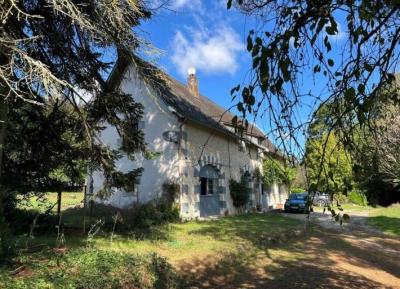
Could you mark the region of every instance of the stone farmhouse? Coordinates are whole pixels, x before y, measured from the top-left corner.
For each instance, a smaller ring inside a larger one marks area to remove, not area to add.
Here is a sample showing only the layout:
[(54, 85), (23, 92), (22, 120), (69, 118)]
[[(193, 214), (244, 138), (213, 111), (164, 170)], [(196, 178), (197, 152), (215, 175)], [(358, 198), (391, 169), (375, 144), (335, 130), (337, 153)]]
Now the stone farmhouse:
[[(159, 198), (162, 193), (163, 184), (167, 182), (178, 183), (180, 190), (179, 201), (181, 218), (201, 218), (236, 213), (236, 209), (233, 205), (229, 190), (229, 179), (239, 180), (244, 176), (251, 191), (249, 209), (257, 207), (264, 210), (282, 206), (288, 195), (286, 185), (276, 184), (270, 187), (265, 187), (258, 176), (262, 173), (262, 160), (267, 154), (282, 159), (278, 152), (262, 131), (255, 126), (250, 125), (244, 134), (238, 135), (232, 122), (233, 114), (199, 93), (199, 82), (193, 69), (189, 70), (187, 84), (182, 84), (152, 65), (137, 58), (131, 60), (119, 59), (110, 76), (109, 80), (113, 85), (117, 85), (122, 91), (131, 95), (144, 106), (144, 117), (138, 125), (144, 132), (148, 149), (156, 153), (156, 157), (149, 159), (140, 156), (133, 162), (124, 156), (118, 163), (118, 169), (124, 172), (141, 166), (144, 170), (139, 183), (134, 192), (128, 192), (117, 190), (104, 202), (116, 207), (125, 208), (135, 203), (143, 203)], [(121, 140), (115, 129), (108, 127), (102, 133), (103, 141), (114, 148), (119, 148)], [(101, 187), (104, 179), (101, 173), (95, 172), (89, 176), (89, 193), (95, 194)]]

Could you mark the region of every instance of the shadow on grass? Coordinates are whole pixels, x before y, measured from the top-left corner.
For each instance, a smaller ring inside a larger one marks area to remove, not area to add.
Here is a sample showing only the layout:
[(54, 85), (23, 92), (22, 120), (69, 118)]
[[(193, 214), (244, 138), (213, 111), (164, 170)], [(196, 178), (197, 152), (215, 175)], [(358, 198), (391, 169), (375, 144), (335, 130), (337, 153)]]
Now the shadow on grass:
[(273, 242), (278, 240), (279, 238), (288, 239), (295, 230), (297, 235), (299, 230), (303, 229), (304, 225), (302, 221), (290, 219), (275, 213), (256, 214), (249, 214), (227, 217), (214, 221), (207, 222), (199, 229), (190, 231), (190, 234), (207, 235), (212, 237), (218, 240), (234, 242), (235, 241), (245, 240), (250, 242), (257, 247), (263, 247), (269, 240)]
[[(376, 260), (371, 257), (378, 252), (370, 252), (366, 254), (359, 248), (344, 241), (340, 242), (340, 238), (335, 236), (326, 236), (315, 233), (311, 236), (305, 236), (289, 244), (266, 248), (262, 251), (245, 248), (233, 254), (225, 254), (220, 258), (211, 256), (207, 259), (182, 262), (178, 270), (186, 278), (187, 286), (194, 286), (200, 288), (282, 288), (347, 288), (351, 289), (368, 288), (393, 288), (379, 282), (377, 268), (397, 276), (400, 264), (391, 263), (381, 264), (382, 260)], [(354, 270), (347, 270), (340, 261), (364, 269), (368, 273), (360, 274)], [(337, 245), (332, 247), (332, 243)]]
[(385, 216), (373, 216), (371, 217), (366, 217), (366, 219), (367, 223), (376, 227), (383, 231), (383, 232), (400, 237), (400, 218), (389, 217)]
[[(138, 226), (130, 217), (127, 211), (115, 224), (113, 218), (119, 211), (116, 209), (111, 209), (107, 207), (99, 207), (90, 218), (88, 210), (81, 208), (70, 208), (62, 212), (62, 219), (60, 232), (58, 229), (58, 217), (53, 213), (45, 215), (32, 210), (19, 210), (14, 212), (15, 216), (12, 223), (13, 234), (12, 241), (13, 246), (18, 251), (25, 251), (38, 246), (51, 247), (64, 246), (76, 248), (87, 245), (90, 238), (111, 239), (112, 235), (124, 240), (135, 240), (164, 241), (170, 239), (170, 225), (167, 223), (156, 225), (149, 224), (145, 226)], [(33, 231), (31, 229), (34, 224)]]

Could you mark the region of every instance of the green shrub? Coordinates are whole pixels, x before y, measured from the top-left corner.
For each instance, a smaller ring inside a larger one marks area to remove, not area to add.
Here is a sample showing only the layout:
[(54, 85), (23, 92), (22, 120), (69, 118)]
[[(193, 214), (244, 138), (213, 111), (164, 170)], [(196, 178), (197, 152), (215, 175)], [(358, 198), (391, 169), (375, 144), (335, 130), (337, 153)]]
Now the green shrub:
[(367, 205), (367, 200), (366, 196), (364, 192), (359, 190), (353, 190), (348, 193), (348, 201), (354, 204), (361, 205), (359, 206), (363, 206)]
[(302, 188), (291, 188), (291, 193), (302, 193), (308, 191)]
[(268, 157), (263, 160), (263, 182), (266, 186), (270, 186), (274, 184), (285, 184), (290, 185), (296, 177), (296, 169), (285, 165), (279, 160)]
[[(108, 205), (100, 204), (94, 204), (91, 218), (89, 218), (90, 213), (89, 209), (77, 208), (71, 208), (62, 212), (62, 220), (66, 228), (82, 228), (84, 216), (86, 217), (86, 225), (88, 229), (92, 223), (96, 223), (99, 219), (103, 220), (102, 231), (108, 232), (112, 230), (118, 233), (123, 233), (146, 229), (171, 222), (175, 222), (179, 221), (179, 207), (176, 203), (172, 203), (164, 199), (158, 200), (124, 209), (116, 208)], [(38, 211), (32, 210), (14, 209), (8, 214), (7, 219), (14, 235), (28, 233), (32, 224), (34, 219), (38, 217), (35, 224), (34, 235), (47, 234), (56, 233), (55, 227), (57, 223), (57, 216), (53, 214), (46, 215), (42, 214), (38, 215)], [(115, 225), (115, 218), (112, 218), (118, 214), (120, 217)]]
[(349, 203), (348, 198), (345, 194), (341, 193), (334, 193), (333, 198), (334, 204), (336, 205), (337, 203), (342, 204)]
[(333, 197), (335, 202), (339, 202), (339, 204), (351, 203), (354, 204), (362, 206), (366, 206), (368, 203), (366, 196), (363, 191), (359, 190), (353, 190), (349, 192), (346, 195), (342, 193), (335, 193)]
[(132, 214), (129, 219), (131, 219), (131, 224), (138, 228), (148, 228), (152, 226), (162, 225), (168, 222), (175, 222), (179, 220), (179, 207), (175, 203), (171, 203), (161, 200), (157, 202), (149, 202), (145, 204), (140, 205), (134, 208)]
[(49, 259), (36, 262), (31, 258), (23, 261), (32, 263), (25, 265), (33, 270), (32, 274), (24, 277), (14, 277), (9, 275), (9, 270), (2, 270), (0, 274), (0, 284), (5, 284), (7, 288), (13, 289), (34, 288), (77, 288), (86, 289), (109, 288), (117, 289), (121, 288), (138, 288), (147, 289), (154, 288), (158, 289), (169, 288), (180, 288), (180, 281), (179, 277), (170, 264), (163, 258), (153, 254), (143, 256), (126, 254), (109, 251), (103, 251), (91, 249), (79, 249), (70, 251), (63, 255), (53, 254), (49, 256)]
[(236, 180), (230, 179), (229, 182), (230, 193), (233, 203), (233, 204), (236, 208), (240, 208), (246, 206), (249, 200), (250, 189), (248, 188), (244, 179), (242, 177), (240, 182), (234, 181)]
[(163, 194), (162, 198), (165, 202), (173, 204), (175, 200), (179, 194), (180, 188), (179, 184), (176, 183), (172, 181), (165, 181), (162, 186)]

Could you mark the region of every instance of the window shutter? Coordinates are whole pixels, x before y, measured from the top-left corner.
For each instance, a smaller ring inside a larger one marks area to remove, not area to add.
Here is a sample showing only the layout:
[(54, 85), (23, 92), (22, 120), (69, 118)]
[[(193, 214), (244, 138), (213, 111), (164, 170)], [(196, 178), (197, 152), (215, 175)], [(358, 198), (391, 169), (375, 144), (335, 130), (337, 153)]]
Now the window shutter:
[(194, 188), (194, 193), (196, 194), (200, 194), (200, 185), (195, 185)]

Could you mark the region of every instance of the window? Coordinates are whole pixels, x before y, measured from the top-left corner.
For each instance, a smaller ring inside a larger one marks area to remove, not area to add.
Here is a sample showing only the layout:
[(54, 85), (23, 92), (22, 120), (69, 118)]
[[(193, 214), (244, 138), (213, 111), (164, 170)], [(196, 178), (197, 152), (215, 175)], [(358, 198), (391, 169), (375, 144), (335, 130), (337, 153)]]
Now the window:
[(214, 179), (204, 178), (206, 177), (202, 177), (200, 178), (201, 186), (200, 184), (201, 189), (200, 194), (203, 195), (207, 195), (214, 194), (214, 183), (215, 183)]
[(201, 168), (199, 173), (200, 181), (200, 194), (203, 195), (211, 195), (217, 193), (218, 179), (218, 172), (214, 167), (210, 165), (206, 165)]
[(207, 193), (209, 194), (213, 194), (214, 192), (213, 186), (214, 184), (214, 180), (212, 179), (207, 179)]

